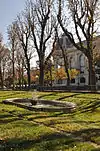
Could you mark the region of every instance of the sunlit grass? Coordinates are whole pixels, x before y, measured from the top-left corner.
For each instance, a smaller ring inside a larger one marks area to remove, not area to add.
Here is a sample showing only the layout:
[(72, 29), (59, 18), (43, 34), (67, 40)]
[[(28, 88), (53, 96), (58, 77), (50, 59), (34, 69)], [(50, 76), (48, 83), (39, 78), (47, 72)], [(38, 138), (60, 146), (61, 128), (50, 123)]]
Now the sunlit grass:
[[(21, 151), (99, 151), (100, 149), (100, 99), (100, 94), (91, 94), (73, 93), (69, 93), (47, 92), (41, 92), (19, 91), (0, 91), (0, 151), (8, 150)], [(40, 97), (40, 99), (57, 100), (64, 101), (73, 102), (77, 104), (77, 108), (75, 112), (67, 114), (66, 114), (62, 112), (39, 112), (31, 111), (12, 105), (7, 105), (2, 103), (2, 100), (4, 100), (8, 98), (30, 98), (35, 97), (33, 96)]]

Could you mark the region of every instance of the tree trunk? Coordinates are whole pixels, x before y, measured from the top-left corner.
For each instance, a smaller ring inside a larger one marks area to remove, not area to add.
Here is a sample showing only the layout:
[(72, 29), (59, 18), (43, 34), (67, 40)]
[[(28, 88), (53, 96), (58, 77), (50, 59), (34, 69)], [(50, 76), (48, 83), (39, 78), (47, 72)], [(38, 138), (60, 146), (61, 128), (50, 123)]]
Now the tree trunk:
[(39, 84), (40, 86), (44, 86), (44, 67), (43, 58), (42, 60), (41, 58), (40, 63), (39, 65), (40, 69), (39, 82)]
[(62, 52), (64, 60), (64, 65), (67, 77), (67, 86), (70, 86), (70, 78), (68, 70), (68, 59), (66, 53), (67, 52), (63, 49), (62, 48)]
[(14, 45), (13, 43), (12, 50), (12, 70), (13, 78), (12, 76), (13, 80), (13, 91), (15, 88), (15, 54)]
[(3, 88), (3, 79), (1, 66), (0, 64), (0, 78), (1, 84), (1, 88)]
[(13, 91), (15, 88), (15, 72), (14, 61), (12, 63), (13, 68), (12, 66), (13, 70)]
[(24, 78), (24, 63), (23, 62), (25, 61), (22, 61), (22, 71), (21, 75), (22, 83), (22, 88), (23, 90)]
[(50, 74), (51, 86), (52, 88), (52, 66), (51, 64), (50, 70)]
[(88, 57), (89, 69), (89, 83), (90, 89), (91, 91), (95, 91), (96, 89), (96, 79), (95, 68), (93, 63), (93, 59), (89, 58)]
[(27, 66), (28, 66), (27, 71), (28, 83), (28, 89), (30, 89), (31, 78), (30, 77), (30, 63), (28, 61)]
[(19, 63), (19, 86), (21, 90), (21, 68)]
[(67, 86), (70, 86), (70, 75), (69, 77), (68, 67), (67, 69), (65, 64), (65, 69), (67, 76)]

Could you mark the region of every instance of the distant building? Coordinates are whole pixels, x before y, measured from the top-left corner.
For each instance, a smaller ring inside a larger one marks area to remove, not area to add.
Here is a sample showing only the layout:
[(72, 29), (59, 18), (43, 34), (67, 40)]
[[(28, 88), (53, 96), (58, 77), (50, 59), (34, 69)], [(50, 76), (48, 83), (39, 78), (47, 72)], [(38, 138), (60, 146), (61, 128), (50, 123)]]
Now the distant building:
[[(65, 50), (66, 50), (66, 54), (68, 59), (68, 63), (69, 69), (74, 69), (79, 70), (80, 75), (79, 73), (76, 77), (74, 77), (76, 78), (71, 80), (71, 85), (77, 86), (81, 86), (88, 85), (88, 61), (86, 57), (81, 51), (76, 49), (71, 43), (65, 35), (63, 34), (61, 38), (60, 39), (60, 43)], [(58, 42), (56, 45), (56, 49), (53, 55), (54, 63), (55, 68), (56, 68), (63, 66), (64, 66), (64, 62), (62, 54), (62, 50), (60, 48)], [(98, 60), (95, 67), (96, 75), (96, 83), (98, 87), (100, 84), (100, 61)], [(100, 52), (100, 36), (99, 36), (97, 37), (96, 37), (94, 41), (95, 49), (99, 54)], [(66, 80), (62, 80), (62, 82), (60, 82), (60, 84), (59, 83), (59, 81), (57, 80), (54, 81), (54, 85), (58, 86), (59, 85), (63, 85), (67, 85), (67, 78)], [(83, 44), (85, 44), (85, 41), (83, 41)]]

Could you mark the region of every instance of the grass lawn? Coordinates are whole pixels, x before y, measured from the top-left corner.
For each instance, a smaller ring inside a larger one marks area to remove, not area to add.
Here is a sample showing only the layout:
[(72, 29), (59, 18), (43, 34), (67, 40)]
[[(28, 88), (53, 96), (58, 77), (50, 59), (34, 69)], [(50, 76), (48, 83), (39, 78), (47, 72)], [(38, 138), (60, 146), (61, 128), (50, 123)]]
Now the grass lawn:
[[(100, 151), (100, 94), (91, 94), (85, 93), (87, 94), (77, 93), (73, 93), (43, 92), (37, 92), (13, 91), (0, 91), (0, 151), (56, 151)], [(36, 95), (41, 98), (51, 100), (57, 99), (56, 100), (73, 102), (77, 104), (77, 108), (75, 112), (67, 114), (66, 114), (62, 112), (37, 112), (31, 111), (11, 105), (7, 105), (2, 103), (2, 100), (4, 100), (8, 98), (33, 98), (32, 97), (32, 96)]]

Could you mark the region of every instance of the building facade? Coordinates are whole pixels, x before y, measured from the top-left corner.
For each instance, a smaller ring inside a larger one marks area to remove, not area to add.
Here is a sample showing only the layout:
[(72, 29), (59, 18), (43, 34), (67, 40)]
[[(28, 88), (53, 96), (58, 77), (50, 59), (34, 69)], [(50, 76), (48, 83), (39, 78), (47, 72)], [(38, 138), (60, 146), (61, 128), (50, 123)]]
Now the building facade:
[[(88, 74), (89, 76), (88, 69), (88, 62), (87, 58), (81, 51), (76, 49), (69, 41), (67, 37), (64, 35), (62, 35), (62, 36), (59, 41), (59, 42), (62, 46), (66, 53), (68, 61), (68, 68), (71, 69), (75, 69), (79, 71), (79, 73), (75, 78), (71, 79), (71, 81), (70, 85), (77, 86), (84, 86), (88, 85), (88, 78), (89, 80)], [(64, 61), (62, 53), (62, 49), (61, 51), (59, 44), (56, 44), (56, 49), (53, 55), (53, 57), (55, 69), (60, 67), (64, 66)], [(100, 84), (100, 65), (99, 60), (97, 65), (97, 62), (95, 66), (96, 76), (96, 83), (98, 87)], [(100, 36), (96, 37), (94, 41), (95, 51), (96, 52), (99, 54), (100, 54), (99, 52), (100, 46), (100, 37), (98, 37)], [(63, 81), (59, 83), (59, 81), (57, 80), (54, 81), (54, 85), (56, 86), (63, 85), (61, 86), (67, 85), (67, 79), (63, 79), (65, 80), (61, 80)], [(85, 41), (82, 42), (85, 44)]]

